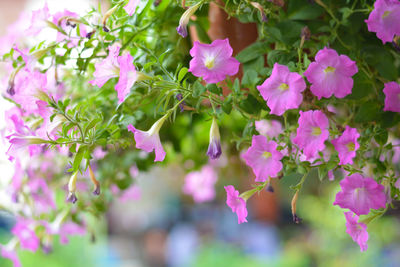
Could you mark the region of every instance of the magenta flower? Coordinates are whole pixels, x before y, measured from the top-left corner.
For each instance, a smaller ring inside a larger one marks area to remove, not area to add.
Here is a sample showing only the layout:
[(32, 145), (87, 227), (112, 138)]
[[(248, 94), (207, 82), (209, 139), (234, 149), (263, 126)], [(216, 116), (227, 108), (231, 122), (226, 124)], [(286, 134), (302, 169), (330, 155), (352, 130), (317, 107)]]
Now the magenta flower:
[(344, 213), (346, 220), (346, 233), (347, 233), (352, 237), (353, 241), (357, 243), (360, 247), (361, 252), (365, 251), (368, 247), (367, 242), (369, 237), (368, 234), (367, 229), (367, 225), (363, 223), (359, 223), (358, 220), (359, 220), (359, 216), (355, 215), (351, 212), (344, 212)]
[(208, 155), (210, 159), (215, 159), (219, 158), (222, 153), (221, 147), (220, 136), (219, 130), (216, 118), (214, 117), (213, 116), (212, 126), (211, 124), (210, 133), (210, 139), (207, 154)]
[(370, 13), (369, 18), (365, 21), (368, 27), (368, 31), (372, 32), (376, 32), (378, 38), (382, 40), (382, 43), (391, 42), (396, 35), (400, 35), (400, 2), (397, 0), (377, 0), (374, 5), (374, 10)]
[(132, 16), (134, 12), (135, 12), (138, 5), (140, 1), (141, 0), (129, 0), (129, 2), (124, 6), (124, 10), (128, 13), (129, 16)]
[(79, 41), (82, 37), (86, 37), (87, 34), (86, 25), (82, 23), (79, 24), (79, 32), (80, 36), (77, 35), (77, 29), (76, 24), (78, 23), (75, 21), (79, 19), (79, 14), (75, 13), (68, 10), (64, 10), (56, 13), (53, 16), (53, 23), (61, 28), (66, 34), (60, 33), (62, 32), (57, 31), (57, 37), (56, 42), (68, 41), (69, 42), (67, 46), (70, 48), (78, 45)]
[(95, 78), (94, 80), (90, 81), (90, 83), (99, 86), (97, 87), (101, 87), (110, 79), (116, 77), (118, 77), (120, 72), (118, 60), (119, 53), (120, 47), (115, 44), (109, 47), (109, 54), (104, 60), (100, 62), (95, 64), (96, 70), (93, 74)]
[(216, 40), (209, 44), (203, 44), (198, 41), (194, 42), (193, 48), (190, 50), (190, 54), (193, 58), (190, 62), (189, 72), (192, 72), (193, 75), (197, 77), (201, 77), (208, 83), (216, 83), (224, 80), (227, 75), (234, 75), (238, 72), (240, 63), (236, 59), (232, 57), (233, 50), (230, 45), (228, 38), (223, 40)]
[(321, 151), (325, 149), (325, 145), (324, 142), (328, 139), (329, 135), (329, 123), (328, 119), (325, 114), (321, 111), (317, 110), (312, 110), (304, 112), (300, 111), (300, 116), (298, 121), (299, 125), (296, 136), (293, 140), (294, 143), (298, 145), (300, 149), (302, 149), (306, 159), (312, 158), (317, 155), (318, 151)]
[(338, 152), (340, 161), (338, 165), (353, 164), (353, 159), (356, 155), (356, 152), (360, 146), (357, 140), (360, 136), (356, 128), (352, 128), (348, 126), (346, 126), (345, 130), (342, 135), (338, 138), (332, 140), (332, 143), (335, 148)]
[(13, 235), (17, 236), (20, 242), (20, 245), (22, 249), (31, 250), (29, 251), (35, 252), (39, 247), (40, 241), (36, 234), (35, 233), (29, 226), (30, 222), (19, 218), (14, 226), (11, 231)]
[(340, 182), (341, 191), (336, 194), (336, 198), (333, 204), (341, 207), (349, 209), (359, 216), (360, 215), (364, 215), (369, 213), (370, 209), (374, 209), (385, 208), (386, 204), (386, 197), (384, 191), (384, 186), (377, 183), (374, 179), (370, 178), (365, 178), (361, 175), (357, 173), (346, 177)]
[(238, 219), (238, 224), (242, 223), (247, 222), (246, 218), (248, 214), (246, 206), (246, 202), (243, 198), (239, 196), (239, 192), (231, 185), (229, 185), (224, 187), (226, 191), (227, 195), (227, 199), (226, 204), (231, 208), (232, 212), (236, 212)]
[(188, 173), (185, 178), (185, 182), (182, 189), (184, 193), (188, 195), (192, 195), (195, 202), (200, 203), (210, 201), (214, 199), (216, 194), (214, 186), (217, 180), (217, 174), (211, 166), (206, 165), (200, 171), (196, 171)]
[(160, 140), (159, 134), (159, 130), (160, 130), (165, 120), (168, 118), (169, 114), (166, 114), (156, 122), (153, 125), (148, 131), (144, 131), (138, 130), (132, 125), (128, 125), (128, 130), (134, 133), (134, 137), (136, 144), (137, 148), (149, 153), (155, 151), (155, 161), (163, 161), (165, 157), (166, 153), (164, 150)]
[(338, 98), (342, 98), (349, 94), (351, 94), (353, 85), (353, 80), (351, 77), (359, 71), (355, 62), (345, 55), (340, 55), (334, 50), (325, 47), (316, 54), (315, 58), (315, 62), (312, 62), (304, 73), (304, 75), (311, 84), (310, 91), (320, 99), (323, 97), (328, 98), (334, 95)]
[(251, 167), (256, 177), (255, 181), (260, 182), (265, 182), (268, 178), (272, 178), (277, 176), (282, 169), (282, 165), (281, 160), (283, 156), (281, 152), (277, 151), (277, 146), (276, 142), (272, 141), (268, 141), (266, 137), (261, 135), (253, 136), (252, 139), (252, 145), (243, 156), (244, 160), (245, 160), (247, 165)]
[(137, 80), (137, 74), (135, 66), (133, 64), (133, 57), (129, 54), (125, 54), (125, 55), (118, 57), (118, 62), (120, 66), (120, 75), (119, 80), (115, 87), (116, 92), (117, 91), (118, 95), (119, 103), (122, 103), (125, 99), (126, 97), (129, 93), (131, 88)]
[(20, 267), (22, 266), (19, 259), (17, 254), (15, 250), (11, 249), (10, 249), (6, 246), (0, 245), (1, 257), (6, 258), (12, 261), (13, 265), (13, 267)]
[(63, 244), (68, 244), (69, 242), (68, 236), (75, 235), (84, 236), (86, 233), (86, 228), (84, 225), (80, 225), (71, 221), (69, 222), (67, 222), (61, 225), (58, 233), (60, 236), (60, 243)]
[(128, 188), (123, 191), (119, 198), (119, 202), (120, 201), (123, 203), (130, 202), (128, 201), (135, 200), (139, 200), (141, 197), (142, 192), (140, 187), (135, 184), (133, 184)]
[(257, 88), (271, 110), (270, 114), (281, 115), (287, 110), (294, 109), (299, 107), (303, 99), (302, 93), (306, 88), (306, 84), (302, 76), (294, 72), (290, 72), (289, 67), (275, 63), (272, 72), (271, 76), (265, 80), (263, 84), (257, 87)]
[(275, 137), (276, 138), (283, 132), (282, 125), (279, 121), (275, 120), (261, 120), (259, 121), (255, 121), (255, 128), (260, 134), (265, 136), (269, 138), (270, 139)]
[(47, 2), (46, 2), (43, 8), (32, 12), (31, 23), (30, 27), (26, 30), (26, 34), (33, 36), (38, 35), (42, 30), (48, 26), (47, 21), (49, 20), (50, 16), (48, 7)]
[(396, 82), (387, 82), (389, 83), (385, 83), (383, 91), (385, 95), (385, 102), (384, 111), (400, 112), (400, 85)]

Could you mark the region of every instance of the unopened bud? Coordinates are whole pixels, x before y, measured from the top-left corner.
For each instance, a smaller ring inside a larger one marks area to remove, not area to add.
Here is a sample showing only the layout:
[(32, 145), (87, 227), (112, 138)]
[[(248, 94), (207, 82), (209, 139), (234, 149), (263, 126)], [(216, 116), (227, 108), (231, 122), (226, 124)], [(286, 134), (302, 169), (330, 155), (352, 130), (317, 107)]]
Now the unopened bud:
[(100, 196), (100, 185), (99, 181), (95, 178), (94, 172), (93, 172), (91, 167), (89, 164), (89, 172), (90, 178), (91, 180), (94, 185), (94, 189), (93, 194), (98, 196), (99, 194)]
[(250, 2), (251, 5), (257, 9), (258, 9), (261, 15), (262, 19), (263, 22), (267, 22), (268, 20), (268, 19), (263, 8), (259, 3), (255, 2)]
[(301, 35), (302, 39), (304, 37), (305, 40), (309, 40), (311, 37), (311, 33), (310, 29), (306, 26), (304, 26), (301, 31)]
[(13, 81), (11, 82), (10, 82), (6, 91), (10, 96), (11, 96), (15, 95), (15, 85)]
[(109, 30), (106, 26), (107, 21), (108, 19), (115, 11), (120, 5), (118, 4), (116, 5), (112, 8), (107, 11), (103, 17), (102, 21), (103, 29), (105, 32), (109, 32)]
[(74, 204), (78, 200), (75, 193), (76, 192), (76, 188), (77, 176), (78, 172), (76, 171), (71, 177), (69, 181), (68, 186), (69, 193), (67, 197), (67, 201), (72, 203)]
[(95, 30), (92, 31), (86, 34), (86, 38), (91, 39), (93, 35), (95, 32)]
[(301, 222), (301, 218), (298, 217), (296, 213), (296, 208), (298, 196), (299, 191), (298, 189), (292, 199), (291, 203), (291, 207), (292, 211), (293, 221), (297, 224)]

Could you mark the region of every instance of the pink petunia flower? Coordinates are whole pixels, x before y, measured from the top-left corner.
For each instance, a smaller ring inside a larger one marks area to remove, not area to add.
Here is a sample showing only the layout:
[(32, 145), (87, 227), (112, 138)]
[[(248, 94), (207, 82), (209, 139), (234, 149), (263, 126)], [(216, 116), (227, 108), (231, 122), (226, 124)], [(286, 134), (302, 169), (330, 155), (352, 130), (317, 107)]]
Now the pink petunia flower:
[(196, 171), (188, 173), (185, 178), (185, 182), (182, 189), (184, 193), (188, 195), (192, 195), (195, 202), (200, 203), (210, 201), (214, 199), (216, 194), (214, 186), (217, 180), (217, 174), (211, 166), (206, 165), (200, 171)]
[(120, 70), (118, 83), (116, 84), (115, 89), (117, 91), (118, 95), (119, 103), (122, 103), (125, 99), (126, 97), (129, 93), (131, 88), (137, 80), (137, 74), (135, 66), (133, 64), (133, 58), (130, 54), (126, 54), (118, 57), (118, 62), (120, 66)]
[(369, 213), (370, 209), (374, 209), (385, 208), (386, 204), (386, 197), (384, 191), (384, 186), (377, 183), (374, 179), (370, 178), (365, 178), (360, 174), (357, 173), (346, 177), (340, 182), (341, 191), (336, 194), (335, 202), (333, 204), (345, 209), (345, 208), (349, 209), (359, 216), (360, 215), (364, 215)]
[(265, 136), (269, 138), (270, 139), (275, 137), (276, 138), (283, 132), (282, 125), (279, 121), (275, 120), (262, 120), (258, 121), (255, 121), (255, 127), (256, 129), (260, 134)]
[(129, 16), (132, 16), (134, 12), (135, 12), (138, 5), (140, 1), (141, 0), (129, 0), (129, 2), (124, 6), (124, 10), (128, 13)]
[(32, 36), (38, 35), (42, 30), (48, 26), (47, 22), (50, 18), (49, 10), (48, 7), (47, 2), (46, 2), (43, 8), (32, 12), (31, 23), (30, 27), (26, 30), (26, 34)]
[(167, 118), (168, 118), (169, 114), (166, 114), (156, 122), (153, 125), (148, 131), (137, 130), (132, 124), (128, 125), (128, 130), (134, 133), (134, 137), (136, 144), (137, 148), (149, 153), (155, 151), (155, 161), (163, 161), (166, 154), (161, 143), (159, 135), (159, 131)]
[(114, 78), (119, 76), (120, 69), (119, 67), (118, 58), (119, 54), (120, 46), (116, 44), (109, 46), (109, 53), (107, 57), (102, 61), (95, 64), (96, 69), (94, 73), (93, 74), (95, 78), (95, 79), (89, 82), (90, 83), (99, 87), (102, 87), (109, 79)]
[(400, 85), (396, 82), (388, 82), (387, 84), (386, 82), (383, 91), (385, 95), (385, 102), (384, 111), (400, 112)]
[(265, 80), (263, 84), (257, 87), (265, 101), (267, 102), (267, 106), (271, 109), (271, 114), (282, 115), (286, 110), (298, 108), (303, 100), (302, 92), (306, 89), (306, 84), (302, 76), (294, 72), (290, 72), (289, 67), (275, 63), (272, 72), (271, 76)]
[(347, 233), (352, 237), (353, 241), (357, 243), (360, 247), (361, 252), (365, 251), (368, 247), (367, 243), (369, 236), (367, 230), (367, 225), (363, 223), (358, 222), (359, 218), (359, 216), (355, 215), (351, 212), (344, 212), (345, 217), (346, 221), (346, 233)]
[(349, 94), (351, 94), (353, 86), (353, 81), (352, 76), (358, 72), (357, 64), (345, 55), (340, 55), (334, 50), (326, 47), (316, 53), (315, 62), (312, 62), (304, 73), (304, 75), (311, 84), (310, 91), (320, 99), (323, 97), (328, 98), (334, 95), (338, 98), (342, 98)]
[(298, 145), (300, 149), (302, 149), (307, 159), (312, 158), (317, 155), (318, 151), (321, 151), (325, 149), (325, 145), (324, 142), (328, 139), (329, 135), (329, 123), (328, 119), (325, 114), (321, 111), (317, 110), (312, 110), (304, 112), (300, 111), (300, 116), (298, 121), (299, 125), (296, 136), (293, 140), (294, 143)]
[(238, 219), (238, 224), (242, 223), (247, 222), (246, 218), (248, 214), (246, 206), (246, 201), (242, 198), (239, 196), (239, 192), (231, 185), (229, 185), (224, 187), (226, 191), (227, 195), (227, 197), (226, 204), (231, 208), (232, 212), (236, 212)]
[(69, 239), (68, 236), (74, 235), (83, 236), (85, 235), (87, 231), (85, 225), (80, 225), (74, 222), (70, 221), (61, 225), (58, 233), (60, 236), (60, 243), (63, 244), (67, 244), (69, 243)]
[(197, 77), (201, 77), (208, 83), (216, 83), (224, 80), (227, 75), (233, 76), (238, 72), (240, 63), (232, 56), (233, 50), (230, 45), (228, 38), (223, 40), (216, 40), (209, 44), (203, 44), (198, 41), (194, 42), (193, 48), (190, 50), (190, 54), (193, 58), (190, 62), (189, 72), (192, 72), (193, 75)]
[(251, 167), (256, 177), (255, 182), (265, 182), (268, 178), (272, 178), (277, 176), (282, 169), (282, 165), (281, 160), (283, 156), (282, 153), (277, 150), (277, 146), (276, 142), (272, 141), (268, 141), (266, 137), (262, 135), (252, 136), (252, 145), (243, 156), (243, 159), (245, 159), (247, 165)]
[(87, 33), (86, 25), (82, 23), (79, 24), (79, 37), (77, 34), (76, 20), (80, 17), (77, 13), (67, 10), (63, 10), (65, 11), (58, 12), (53, 15), (53, 23), (61, 28), (66, 34), (60, 33), (62, 32), (57, 31), (57, 42), (68, 41), (68, 45), (69, 49), (78, 45), (80, 39), (86, 37)]
[(356, 155), (356, 151), (358, 150), (360, 146), (357, 140), (360, 136), (356, 128), (352, 128), (348, 126), (346, 126), (345, 130), (342, 135), (338, 138), (332, 140), (332, 143), (339, 155), (339, 159), (340, 159), (339, 165), (352, 164), (353, 164), (353, 159)]
[(400, 35), (400, 1), (396, 0), (377, 0), (374, 5), (374, 10), (370, 14), (367, 20), (365, 20), (368, 27), (368, 31), (372, 32), (376, 32), (378, 38), (382, 40), (382, 43), (391, 42), (396, 35)]
[(29, 251), (35, 252), (39, 247), (40, 241), (36, 234), (35, 233), (30, 227), (31, 223), (27, 220), (19, 218), (18, 218), (17, 222), (11, 231), (13, 235), (17, 236), (20, 242), (20, 245), (22, 249), (31, 250)]
[(13, 265), (13, 267), (20, 267), (22, 266), (17, 254), (15, 250), (13, 249), (8, 248), (8, 246), (6, 246), (0, 245), (0, 249), (1, 253), (0, 252), (1, 257), (6, 258), (12, 261)]

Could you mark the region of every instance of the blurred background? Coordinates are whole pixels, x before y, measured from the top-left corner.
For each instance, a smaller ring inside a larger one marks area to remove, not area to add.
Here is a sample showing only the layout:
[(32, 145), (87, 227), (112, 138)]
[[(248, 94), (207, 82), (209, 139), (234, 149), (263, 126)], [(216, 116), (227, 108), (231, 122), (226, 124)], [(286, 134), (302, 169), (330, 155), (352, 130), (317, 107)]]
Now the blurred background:
[[(23, 266), (29, 267), (88, 266), (154, 267), (168, 266), (173, 267), (212, 267), (303, 266), (400, 266), (400, 224), (398, 212), (393, 212), (369, 225), (369, 248), (364, 254), (345, 232), (345, 220), (341, 209), (332, 205), (334, 196), (339, 189), (337, 180), (341, 178), (339, 174), (333, 182), (326, 180), (320, 183), (316, 173), (311, 175), (307, 181), (298, 202), (298, 214), (304, 220), (300, 225), (293, 224), (290, 208), (290, 203), (293, 192), (288, 187), (300, 179), (294, 175), (273, 183), (274, 193), (265, 191), (249, 200), (248, 205), (249, 214), (247, 223), (238, 225), (236, 216), (225, 204), (224, 185), (234, 183), (249, 187), (251, 174), (238, 157), (220, 159), (217, 167), (222, 170), (216, 186), (217, 196), (215, 200), (206, 204), (195, 204), (191, 197), (183, 195), (181, 191), (185, 174), (184, 166), (170, 164), (168, 167), (156, 167), (145, 173), (140, 173), (136, 179), (138, 188), (133, 197), (116, 199), (104, 218), (88, 221), (88, 225), (96, 226), (84, 237), (72, 237), (67, 246), (55, 245), (51, 254), (45, 254), (41, 251), (35, 254), (25, 251), (19, 253)], [(31, 11), (42, 7), (45, 1), (35, 0), (0, 0), (0, 36), (7, 34), (7, 27), (18, 20), (21, 13), (29, 18)], [(70, 0), (66, 1), (48, 0), (50, 13), (67, 9), (81, 15), (92, 6), (98, 6), (98, 1)], [(1, 194), (1, 187), (7, 183), (12, 175), (13, 169), (4, 154), (6, 146), (0, 143), (0, 202), (5, 201)], [(8, 241), (14, 221), (11, 215), (0, 211), (0, 242), (4, 244)], [(0, 117), (4, 118), (4, 113), (12, 105), (0, 98)], [(12, 266), (9, 261), (0, 258), (0, 267)], [(4, 127), (4, 120), (0, 118), (0, 128)], [(108, 4), (104, 0), (103, 7)]]

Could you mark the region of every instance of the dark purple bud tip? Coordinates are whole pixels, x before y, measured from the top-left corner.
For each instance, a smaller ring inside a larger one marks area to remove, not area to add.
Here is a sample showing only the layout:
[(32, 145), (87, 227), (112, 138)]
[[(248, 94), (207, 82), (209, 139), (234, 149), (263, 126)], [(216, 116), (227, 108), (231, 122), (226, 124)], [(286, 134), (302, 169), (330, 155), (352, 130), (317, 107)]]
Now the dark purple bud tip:
[(269, 192), (273, 193), (274, 191), (274, 187), (273, 189), (272, 185), (269, 184), (266, 188), (266, 191)]
[[(184, 107), (186, 103), (184, 102), (186, 101), (183, 101), (179, 104), (180, 112), (183, 112), (184, 111)], [(179, 101), (182, 100), (183, 97), (182, 94), (181, 95), (180, 93), (176, 95), (176, 97)]]
[(298, 214), (293, 214), (293, 221), (297, 224), (298, 224), (303, 220), (301, 218), (296, 215)]
[(95, 32), (96, 31), (92, 31), (86, 34), (86, 38), (91, 39), (93, 35)]
[(268, 19), (265, 13), (261, 13), (263, 23), (264, 22), (268, 22)]
[(162, 0), (155, 0), (153, 4), (155, 7), (159, 6)]
[(95, 190), (92, 192), (94, 194), (92, 195), (99, 196), (101, 191), (100, 189), (100, 186), (96, 186)]
[(53, 250), (52, 246), (50, 245), (42, 245), (42, 249), (45, 254), (50, 254)]
[(6, 92), (11, 96), (15, 95), (15, 90), (14, 83), (13, 83), (9, 84), (9, 85)]
[(71, 204), (75, 204), (77, 201), (78, 200), (74, 192), (69, 192), (67, 199), (67, 201), (73, 203)]
[(211, 141), (208, 148), (207, 154), (209, 157), (209, 158), (214, 160), (215, 159), (219, 158), (222, 153), (222, 151), (220, 141)]
[(180, 35), (184, 38), (186, 38), (188, 34), (186, 27), (184, 26), (179, 25), (176, 29), (179, 35)]
[(104, 32), (109, 32), (110, 31), (104, 24), (103, 29)]

